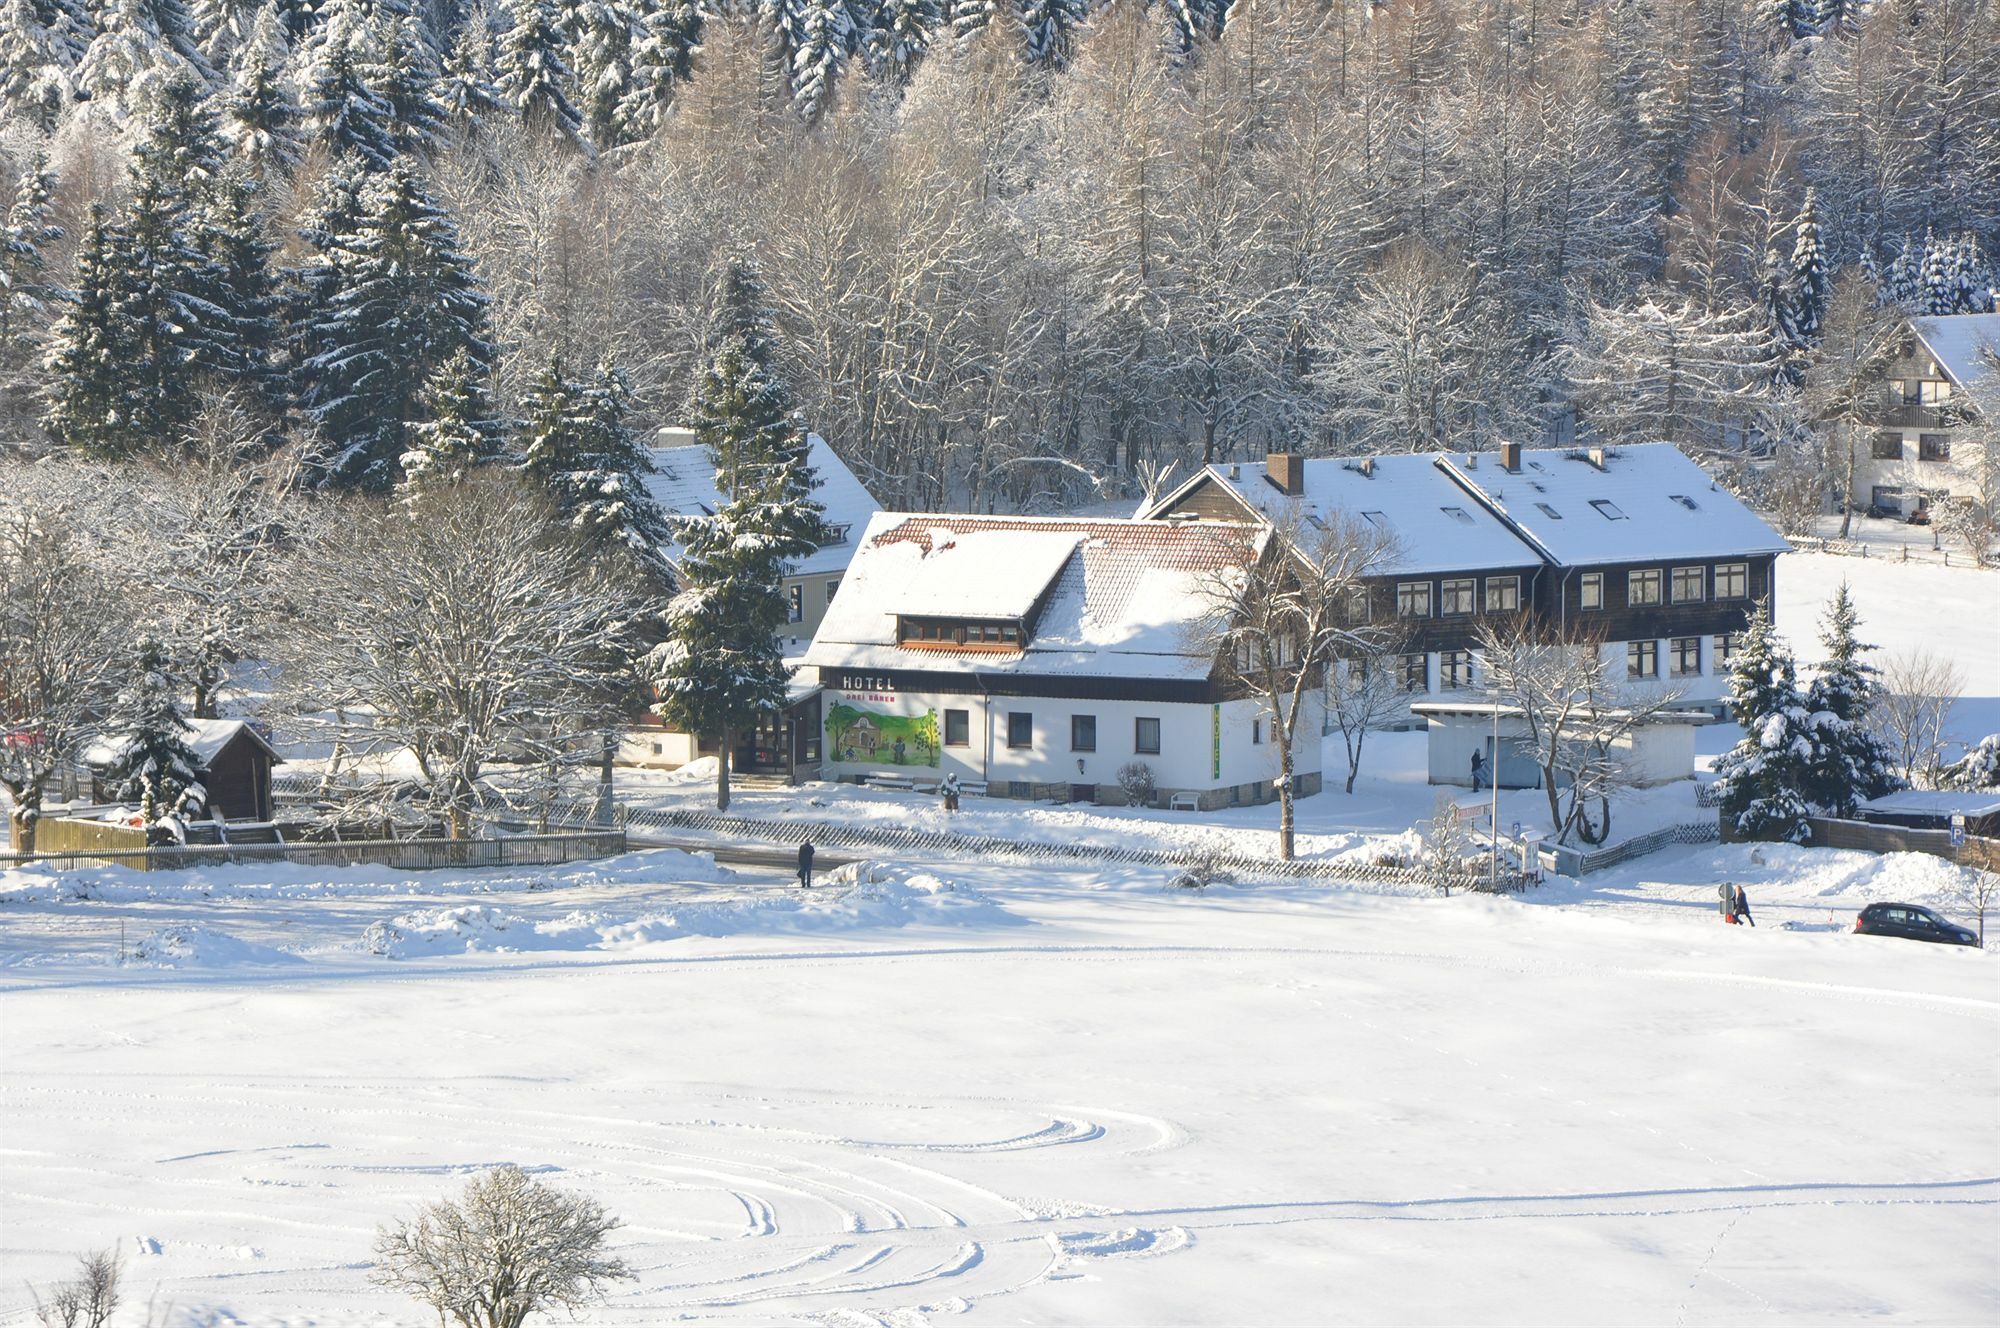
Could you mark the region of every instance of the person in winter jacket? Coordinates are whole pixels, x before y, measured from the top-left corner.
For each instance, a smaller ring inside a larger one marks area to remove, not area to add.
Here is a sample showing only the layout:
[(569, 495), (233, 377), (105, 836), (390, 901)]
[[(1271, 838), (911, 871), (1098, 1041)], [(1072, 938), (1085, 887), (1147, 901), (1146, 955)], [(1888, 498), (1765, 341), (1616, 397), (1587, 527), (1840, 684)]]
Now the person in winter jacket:
[(942, 782), (939, 791), (942, 797), (945, 810), (949, 813), (958, 812), (961, 789), (955, 773), (948, 773)]
[(802, 888), (811, 888), (815, 848), (809, 839), (801, 843), (798, 853), (798, 877)]
[(1754, 927), (1755, 923), (1751, 914), (1746, 891), (1738, 884), (1734, 889), (1733, 908), (1735, 916), (1734, 920)]
[(1472, 789), (1476, 793), (1482, 790), (1484, 775), (1484, 765), (1483, 754), (1476, 749), (1471, 756)]

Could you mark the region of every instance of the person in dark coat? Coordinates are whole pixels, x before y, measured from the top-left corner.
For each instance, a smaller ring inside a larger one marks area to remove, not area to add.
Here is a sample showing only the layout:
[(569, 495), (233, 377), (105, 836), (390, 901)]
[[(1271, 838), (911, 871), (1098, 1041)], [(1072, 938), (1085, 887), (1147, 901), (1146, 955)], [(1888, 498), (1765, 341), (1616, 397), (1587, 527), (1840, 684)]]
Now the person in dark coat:
[(1484, 774), (1484, 764), (1483, 755), (1480, 751), (1476, 750), (1472, 753), (1471, 762), (1472, 788), (1475, 793), (1481, 791)]
[(1733, 906), (1736, 921), (1755, 927), (1754, 919), (1751, 914), (1746, 891), (1738, 884), (1734, 889)]
[(810, 888), (812, 883), (814, 847), (809, 839), (801, 843), (798, 854), (798, 877), (802, 888)]

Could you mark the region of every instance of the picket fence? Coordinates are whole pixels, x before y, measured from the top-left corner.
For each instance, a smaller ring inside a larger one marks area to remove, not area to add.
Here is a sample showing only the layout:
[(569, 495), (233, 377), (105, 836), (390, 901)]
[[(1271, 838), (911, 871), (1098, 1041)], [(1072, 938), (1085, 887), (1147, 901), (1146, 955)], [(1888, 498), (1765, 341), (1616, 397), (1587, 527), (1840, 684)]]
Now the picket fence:
[(1565, 846), (1542, 850), (1543, 865), (1564, 875), (1579, 876), (1590, 874), (1654, 852), (1673, 844), (1703, 844), (1720, 842), (1719, 825), (1713, 820), (1678, 824), (1637, 836), (1606, 848), (1584, 851)]

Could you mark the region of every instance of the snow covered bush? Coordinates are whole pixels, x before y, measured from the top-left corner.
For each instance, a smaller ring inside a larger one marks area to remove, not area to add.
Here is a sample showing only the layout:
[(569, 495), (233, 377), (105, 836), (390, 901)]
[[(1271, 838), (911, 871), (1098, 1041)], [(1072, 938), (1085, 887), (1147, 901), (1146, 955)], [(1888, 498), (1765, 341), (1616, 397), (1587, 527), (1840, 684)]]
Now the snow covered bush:
[(1148, 763), (1134, 760), (1120, 767), (1116, 774), (1117, 782), (1130, 806), (1150, 806), (1155, 795), (1156, 784), (1154, 771)]
[(413, 1219), (378, 1228), (374, 1249), (378, 1261), (373, 1280), (389, 1289), (406, 1292), (461, 1328), (520, 1328), (532, 1314), (559, 1307), (571, 1311), (601, 1298), (605, 1284), (634, 1276), (626, 1264), (605, 1251), (605, 1238), (619, 1223), (593, 1198), (545, 1184), (510, 1164), (472, 1179), (460, 1200), (429, 1204)]
[(1453, 797), (1441, 791), (1436, 797), (1432, 817), (1419, 828), (1423, 846), (1421, 863), (1431, 871), (1456, 875), (1465, 873), (1474, 844)]
[(1167, 889), (1171, 892), (1186, 892), (1199, 893), (1214, 885), (1235, 885), (1238, 878), (1222, 864), (1220, 855), (1212, 850), (1205, 850), (1168, 880)]

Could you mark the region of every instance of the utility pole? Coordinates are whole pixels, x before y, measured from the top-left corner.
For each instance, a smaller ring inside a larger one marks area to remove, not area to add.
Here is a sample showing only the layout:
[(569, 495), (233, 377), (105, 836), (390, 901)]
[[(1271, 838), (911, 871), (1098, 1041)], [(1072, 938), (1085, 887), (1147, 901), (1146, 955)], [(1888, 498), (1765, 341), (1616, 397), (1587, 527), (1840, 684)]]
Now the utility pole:
[(1488, 772), (1491, 786), (1490, 839), (1490, 873), (1489, 888), (1496, 892), (1498, 879), (1499, 801), (1498, 771), (1500, 703), (1496, 692), (1492, 701), (1492, 732), (1491, 753)]

